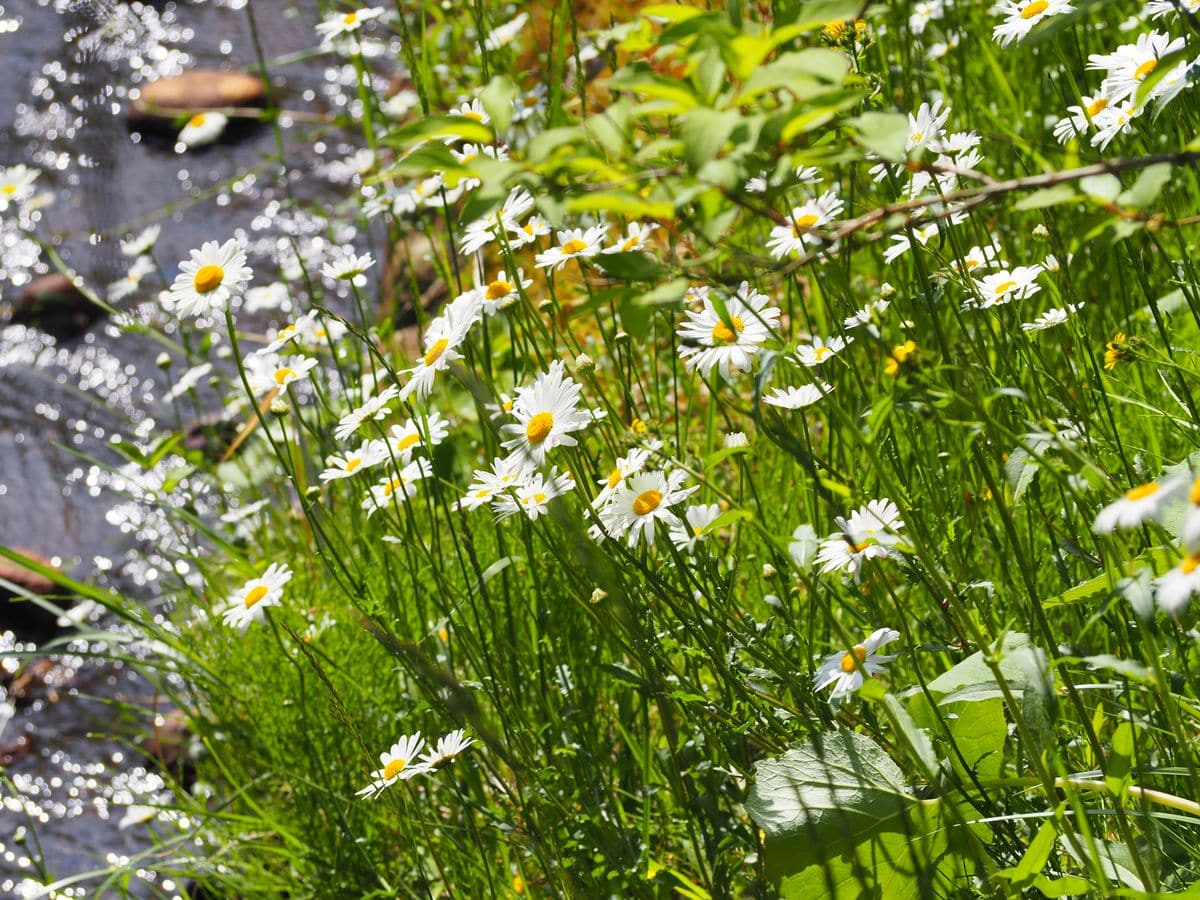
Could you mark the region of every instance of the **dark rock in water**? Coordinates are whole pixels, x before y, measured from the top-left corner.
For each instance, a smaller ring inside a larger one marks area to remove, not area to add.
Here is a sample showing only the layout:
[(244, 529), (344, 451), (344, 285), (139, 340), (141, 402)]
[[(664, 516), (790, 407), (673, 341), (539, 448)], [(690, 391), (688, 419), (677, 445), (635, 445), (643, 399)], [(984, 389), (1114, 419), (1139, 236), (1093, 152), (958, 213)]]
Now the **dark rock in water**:
[(218, 110), (262, 107), (266, 101), (266, 89), (261, 79), (251, 75), (220, 70), (201, 70), (197, 69), (146, 84), (131, 104), (127, 113), (129, 124), (135, 128), (155, 129), (173, 134), (178, 131), (179, 119), (190, 113)]
[[(46, 609), (0, 583), (0, 629), (11, 630), (19, 636), (30, 638), (43, 638), (53, 634), (58, 630), (56, 613)], [(64, 609), (72, 603), (56, 596), (61, 591), (50, 578), (25, 568), (6, 558), (0, 558), (0, 580), (14, 584), (25, 592), (40, 597), (53, 598), (54, 605)], [(52, 563), (39, 555), (23, 549), (13, 548), (21, 555), (45, 567), (52, 567)]]
[(139, 747), (148, 763), (163, 771), (172, 775), (184, 786), (190, 786), (195, 780), (195, 764), (191, 750), (192, 738), (185, 715), (177, 709), (164, 715), (161, 721), (155, 724), (151, 733), (139, 743)]
[(449, 289), (437, 270), (432, 245), (424, 234), (416, 230), (393, 246), (387, 260), (382, 277), (382, 299), (381, 318), (389, 318), (397, 329), (416, 324), (419, 320), (417, 309), (432, 310), (449, 296)]
[(81, 335), (95, 322), (105, 315), (104, 309), (91, 301), (75, 284), (72, 280), (61, 274), (50, 274), (35, 279), (22, 291), (13, 307), (10, 317), (10, 322), (38, 328), (60, 339), (67, 339)]

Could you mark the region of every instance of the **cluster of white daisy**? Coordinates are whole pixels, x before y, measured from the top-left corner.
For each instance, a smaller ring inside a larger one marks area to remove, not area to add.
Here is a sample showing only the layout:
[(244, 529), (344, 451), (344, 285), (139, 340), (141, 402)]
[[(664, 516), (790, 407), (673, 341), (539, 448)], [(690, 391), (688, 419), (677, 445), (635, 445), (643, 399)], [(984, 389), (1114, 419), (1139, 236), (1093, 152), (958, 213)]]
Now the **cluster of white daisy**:
[(1187, 608), (1193, 595), (1200, 592), (1200, 477), (1183, 470), (1132, 488), (1100, 511), (1094, 520), (1093, 529), (1097, 534), (1110, 534), (1118, 530), (1135, 529), (1147, 523), (1154, 523), (1177, 532), (1181, 545), (1181, 555), (1176, 566), (1154, 581), (1155, 598), (1160, 609), (1172, 617), (1179, 617)]
[(355, 793), (359, 796), (373, 799), (398, 781), (406, 781), (421, 775), (431, 775), (453, 761), (475, 742), (463, 729), (458, 729), (438, 738), (433, 748), (423, 753), (426, 743), (420, 732), (404, 736), (380, 755), (381, 768), (370, 772), (371, 783)]
[[(1186, 39), (1155, 30), (1140, 35), (1133, 43), (1121, 45), (1110, 53), (1089, 55), (1087, 70), (1104, 72), (1104, 77), (1095, 93), (1082, 96), (1079, 104), (1068, 107), (1067, 114), (1056, 121), (1053, 128), (1056, 139), (1062, 144), (1077, 138), (1087, 138), (1093, 146), (1104, 149), (1119, 135), (1132, 131), (1136, 120), (1153, 104), (1159, 110), (1176, 98), (1182, 91), (1195, 83), (1194, 69), (1198, 60), (1179, 59), (1165, 74), (1156, 74), (1163, 59), (1174, 56), (1186, 50)], [(1143, 83), (1154, 74), (1156, 80), (1147, 92), (1142, 90)], [(1164, 14), (1151, 12), (1146, 10), (1157, 18)]]

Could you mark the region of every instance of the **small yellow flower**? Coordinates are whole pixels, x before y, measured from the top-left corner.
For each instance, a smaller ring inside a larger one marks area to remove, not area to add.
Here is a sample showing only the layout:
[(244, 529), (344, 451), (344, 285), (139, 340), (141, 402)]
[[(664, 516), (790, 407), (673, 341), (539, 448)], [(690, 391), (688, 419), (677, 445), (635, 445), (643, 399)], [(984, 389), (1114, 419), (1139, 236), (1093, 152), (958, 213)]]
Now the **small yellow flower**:
[(635, 417), (630, 425), (630, 429), (634, 434), (643, 435), (648, 434), (648, 427), (646, 422), (640, 418)]
[(1106, 344), (1106, 350), (1104, 358), (1104, 369), (1109, 370), (1114, 369), (1119, 361), (1127, 357), (1128, 343), (1128, 339), (1124, 332), (1118, 332), (1111, 341)]
[(515, 894), (519, 895), (523, 895), (525, 891), (525, 883), (523, 878), (519, 873), (513, 875), (512, 882), (512, 888)]
[(917, 350), (917, 346), (915, 342), (911, 340), (907, 340), (904, 344), (894, 347), (885, 365), (885, 374), (892, 377), (897, 376), (901, 368)]

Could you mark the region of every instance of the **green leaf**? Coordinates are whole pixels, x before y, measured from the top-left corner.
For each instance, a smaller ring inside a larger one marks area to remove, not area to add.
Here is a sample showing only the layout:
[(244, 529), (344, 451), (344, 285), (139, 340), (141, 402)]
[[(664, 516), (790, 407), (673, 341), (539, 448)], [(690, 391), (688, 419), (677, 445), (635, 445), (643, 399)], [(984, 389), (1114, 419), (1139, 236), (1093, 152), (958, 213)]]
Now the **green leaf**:
[(798, 100), (803, 101), (816, 96), (843, 82), (849, 69), (849, 61), (844, 54), (825, 48), (810, 48), (801, 51), (786, 53), (770, 63), (757, 69), (747, 78), (737, 99), (738, 104), (744, 104), (765, 93), (784, 88)]
[(1039, 190), (1023, 198), (1014, 204), (1013, 208), (1020, 211), (1041, 209), (1078, 200), (1078, 195), (1073, 185), (1061, 184), (1052, 187)]
[(663, 264), (644, 252), (636, 251), (623, 253), (600, 254), (592, 257), (592, 262), (606, 274), (614, 278), (636, 281), (651, 281), (662, 277), (668, 270)]
[[(976, 777), (985, 780), (999, 778), (1002, 769), (1003, 753), (1008, 727), (1002, 699), (992, 699), (978, 702), (963, 701), (939, 704), (939, 710), (947, 732), (947, 740), (952, 746), (947, 756), (953, 769), (962, 778)], [(938, 718), (924, 695), (916, 695), (911, 702), (909, 710), (918, 726), (933, 730), (938, 727)]]
[(1013, 493), (1013, 505), (1019, 504), (1025, 492), (1034, 481), (1040, 470), (1040, 464), (1023, 448), (1018, 447), (1011, 452), (1005, 463), (1005, 474)]
[(695, 172), (710, 160), (715, 158), (740, 120), (740, 114), (735, 110), (719, 111), (701, 107), (691, 110), (682, 120), (680, 131), (684, 146), (684, 156), (691, 171)]
[(1132, 724), (1126, 720), (1120, 724), (1115, 731), (1111, 740), (1111, 750), (1105, 767), (1104, 778), (1109, 791), (1118, 799), (1123, 798), (1130, 783), (1130, 776), (1135, 745)]
[(513, 103), (519, 92), (517, 85), (505, 75), (495, 75), (479, 95), (481, 104), (491, 120), (492, 125), (497, 133), (503, 133), (509, 128), (513, 114)]
[(633, 218), (646, 218), (663, 219), (671, 217), (675, 211), (673, 205), (668, 201), (646, 199), (635, 194), (613, 190), (592, 192), (568, 199), (564, 207), (568, 213), (589, 212), (601, 211)]
[(996, 877), (1008, 880), (1015, 888), (1026, 888), (1032, 886), (1032, 882), (1038, 877), (1048, 861), (1057, 839), (1057, 830), (1053, 822), (1046, 822), (1041, 827), (1031, 842), (1017, 865), (997, 872)]
[(864, 148), (890, 162), (904, 162), (907, 157), (906, 145), (909, 133), (907, 116), (897, 112), (866, 112), (848, 122), (855, 130), (857, 140)]
[(1080, 180), (1079, 184), (1084, 193), (1106, 203), (1111, 203), (1116, 200), (1122, 189), (1120, 180), (1110, 172), (1098, 175), (1089, 176)]
[(939, 768), (938, 758), (928, 734), (920, 728), (909, 713), (896, 697), (889, 693), (883, 697), (883, 704), (894, 725), (903, 736), (918, 759), (923, 770), (922, 774), (930, 781), (934, 778)]
[(490, 143), (496, 138), (491, 128), (474, 119), (461, 116), (433, 116), (420, 119), (389, 133), (384, 139), (387, 144), (403, 149), (407, 149), (424, 140), (446, 137), (457, 137), (467, 141), (478, 143)]
[(1173, 168), (1171, 164), (1165, 162), (1149, 166), (1141, 172), (1133, 185), (1118, 196), (1117, 201), (1120, 205), (1139, 209), (1147, 207), (1154, 202), (1171, 179)]

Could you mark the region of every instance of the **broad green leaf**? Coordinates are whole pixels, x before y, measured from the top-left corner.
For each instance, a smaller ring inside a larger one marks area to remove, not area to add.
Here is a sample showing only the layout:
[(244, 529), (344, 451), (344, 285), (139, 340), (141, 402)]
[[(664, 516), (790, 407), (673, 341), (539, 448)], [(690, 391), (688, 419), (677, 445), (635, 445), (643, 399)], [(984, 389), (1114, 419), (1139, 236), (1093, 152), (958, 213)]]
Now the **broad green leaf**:
[(684, 146), (684, 156), (691, 171), (696, 172), (706, 163), (715, 158), (740, 120), (740, 114), (735, 110), (720, 111), (699, 107), (690, 111), (683, 118), (679, 130)]
[(1041, 874), (1056, 844), (1057, 830), (1053, 822), (1047, 822), (1043, 824), (1031, 842), (1017, 865), (996, 873), (997, 877), (1007, 880), (1016, 888), (1027, 888)]
[(849, 121), (855, 132), (857, 140), (864, 148), (890, 162), (903, 162), (907, 157), (906, 145), (909, 133), (907, 116), (897, 112), (867, 112)]
[(620, 253), (602, 254), (593, 257), (592, 262), (606, 274), (614, 278), (636, 281), (651, 281), (662, 277), (668, 270), (663, 264), (646, 253), (638, 251)]
[(479, 95), (481, 104), (491, 120), (493, 127), (497, 133), (505, 132), (511, 122), (513, 114), (513, 103), (519, 92), (517, 85), (505, 75), (495, 75)]
[(1021, 199), (1014, 204), (1013, 208), (1020, 211), (1041, 209), (1078, 200), (1078, 195), (1073, 185), (1061, 184), (1052, 187), (1039, 190)]
[(619, 191), (611, 190), (593, 192), (570, 198), (565, 205), (565, 209), (568, 213), (591, 212), (605, 212), (633, 218), (649, 218), (662, 219), (672, 217), (674, 210), (673, 205), (668, 201), (645, 199), (635, 194)]
[(909, 713), (896, 697), (889, 693), (882, 698), (884, 706), (895, 727), (900, 731), (917, 757), (923, 770), (923, 775), (929, 779), (933, 779), (939, 768), (938, 758), (928, 734), (917, 724)]
[(1104, 776), (1106, 785), (1111, 793), (1118, 799), (1122, 798), (1129, 784), (1135, 745), (1132, 724), (1126, 720), (1118, 726), (1111, 739), (1111, 750), (1105, 767)]
[(1106, 203), (1110, 203), (1116, 200), (1122, 189), (1121, 182), (1115, 175), (1108, 173), (1098, 175), (1088, 176), (1080, 180), (1079, 184), (1084, 193)]
[(1173, 168), (1171, 164), (1163, 162), (1149, 166), (1141, 172), (1133, 185), (1118, 196), (1117, 201), (1120, 205), (1140, 209), (1147, 207), (1154, 202), (1171, 179)]
[(684, 278), (677, 278), (662, 285), (640, 296), (636, 301), (640, 305), (649, 307), (656, 306), (672, 306), (677, 305), (679, 300), (684, 296), (691, 282)]
[(1013, 505), (1019, 504), (1025, 492), (1034, 481), (1040, 470), (1040, 464), (1023, 448), (1018, 447), (1011, 452), (1005, 463), (1005, 474), (1013, 494)]
[(405, 150), (424, 140), (446, 137), (455, 137), (475, 143), (491, 143), (495, 137), (491, 128), (474, 119), (461, 116), (433, 116), (420, 119), (389, 133), (385, 138), (385, 143)]
[(768, 64), (754, 71), (747, 79), (737, 99), (739, 105), (748, 102), (764, 93), (784, 88), (798, 100), (807, 100), (843, 82), (850, 64), (844, 54), (825, 48), (810, 48), (804, 50), (785, 54)]
[[(953, 769), (963, 778), (976, 777), (985, 781), (1000, 777), (1008, 727), (1002, 699), (991, 699), (978, 702), (965, 701), (939, 704), (938, 710), (948, 732), (947, 740), (952, 744), (947, 757)], [(918, 725), (936, 733), (938, 719), (924, 695), (918, 694), (911, 701), (909, 710)]]

